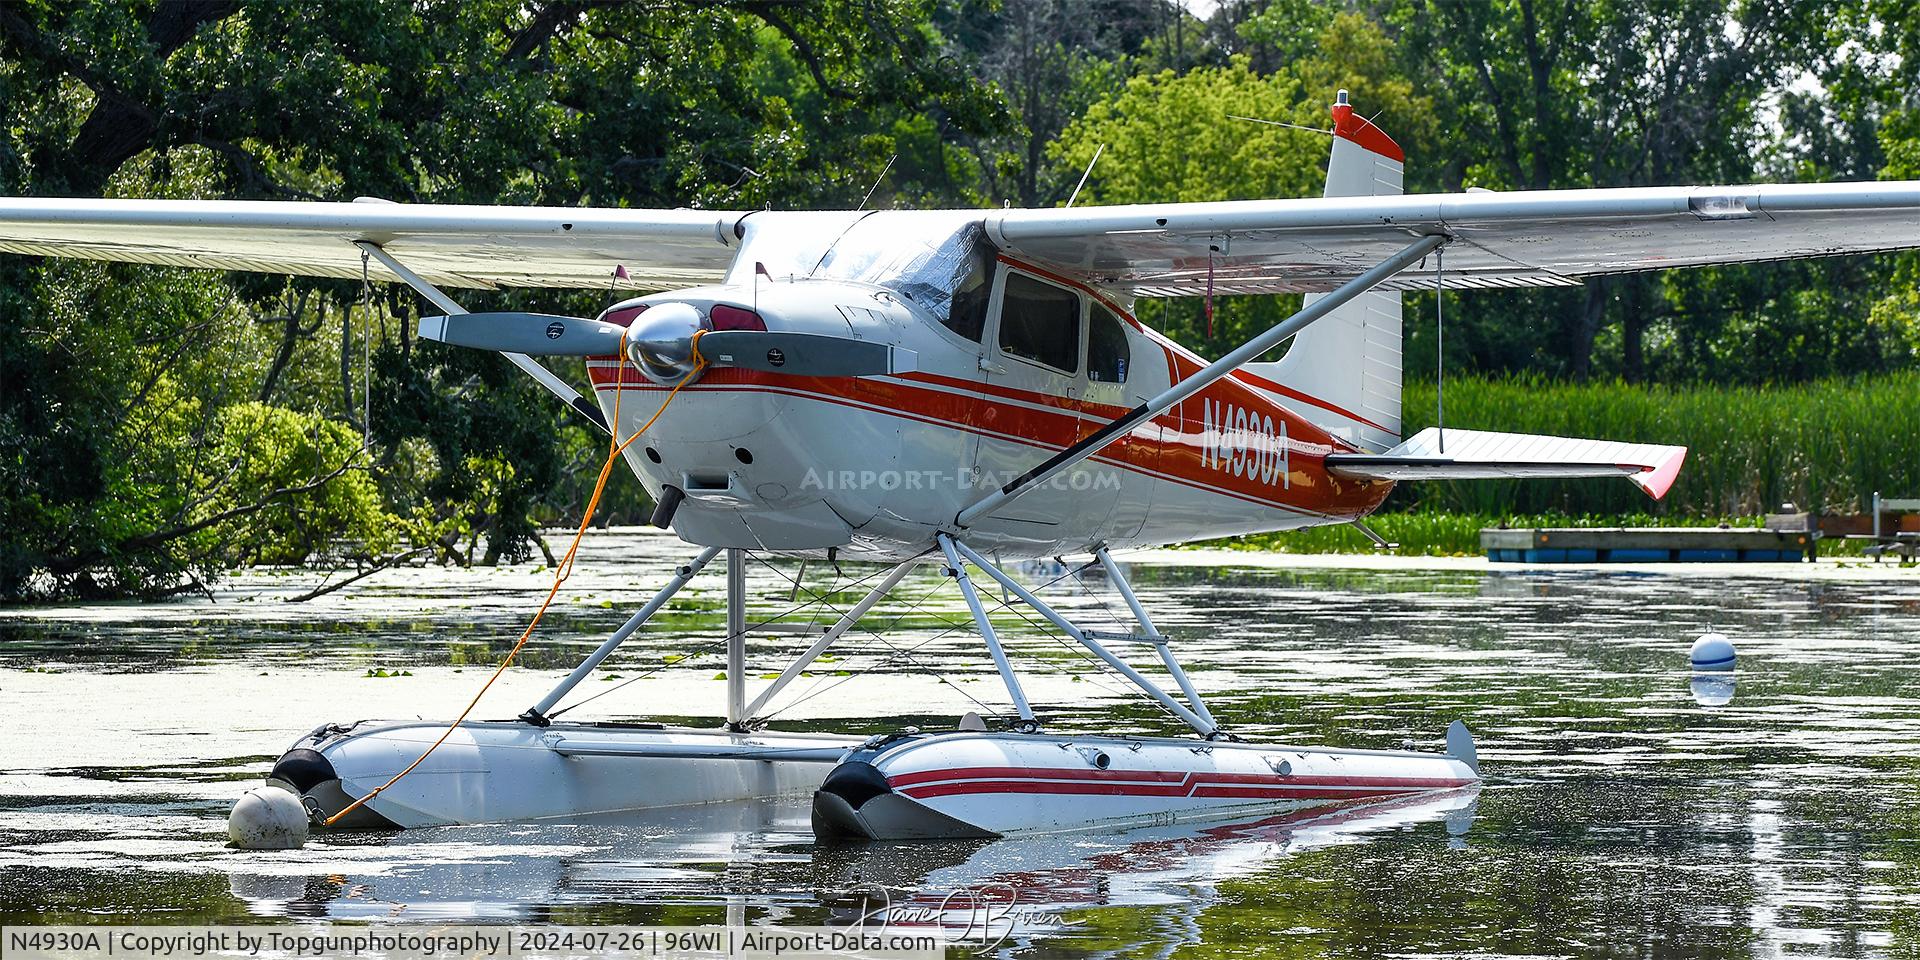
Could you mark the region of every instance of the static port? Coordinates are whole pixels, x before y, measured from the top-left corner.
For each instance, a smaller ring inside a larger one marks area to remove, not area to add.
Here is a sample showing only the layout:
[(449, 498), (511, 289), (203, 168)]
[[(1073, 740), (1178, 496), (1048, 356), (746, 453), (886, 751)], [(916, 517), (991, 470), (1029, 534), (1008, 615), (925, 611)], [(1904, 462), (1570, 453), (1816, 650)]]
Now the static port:
[(645, 454), (652, 463), (659, 464), (662, 462), (662, 458), (656, 449), (649, 446), (644, 448)]
[(751, 464), (754, 458), (751, 452), (745, 448), (736, 448), (734, 454), (737, 460), (743, 464)]

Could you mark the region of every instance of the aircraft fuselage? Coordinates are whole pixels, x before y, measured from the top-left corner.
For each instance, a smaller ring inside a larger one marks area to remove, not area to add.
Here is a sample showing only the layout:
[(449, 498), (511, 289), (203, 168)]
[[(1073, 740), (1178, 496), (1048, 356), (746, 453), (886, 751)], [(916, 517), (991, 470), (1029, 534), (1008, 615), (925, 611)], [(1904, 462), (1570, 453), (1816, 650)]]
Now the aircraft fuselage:
[[(1205, 364), (1091, 288), (1002, 256), (994, 266), (982, 323), (940, 322), (908, 292), (845, 280), (793, 279), (688, 289), (639, 298), (611, 308), (602, 318), (627, 324), (647, 308), (682, 302), (730, 324), (749, 314), (767, 328), (883, 342), (914, 354), (916, 370), (878, 377), (808, 377), (735, 368), (710, 368), (684, 388), (625, 456), (655, 497), (672, 485), (686, 494), (672, 522), (677, 533), (694, 543), (791, 554), (820, 554), (832, 548), (850, 559), (896, 559), (924, 552), (939, 531), (958, 533), (957, 512)], [(974, 547), (1008, 559), (1163, 544), (1340, 522), (1362, 517), (1380, 505), (1392, 485), (1333, 476), (1323, 467), (1326, 454), (1353, 450), (1288, 407), (1328, 405), (1243, 370), (1135, 429), (1088, 460), (963, 531)], [(605, 357), (588, 360), (600, 406), (626, 437), (652, 417), (671, 388), (627, 362)]]

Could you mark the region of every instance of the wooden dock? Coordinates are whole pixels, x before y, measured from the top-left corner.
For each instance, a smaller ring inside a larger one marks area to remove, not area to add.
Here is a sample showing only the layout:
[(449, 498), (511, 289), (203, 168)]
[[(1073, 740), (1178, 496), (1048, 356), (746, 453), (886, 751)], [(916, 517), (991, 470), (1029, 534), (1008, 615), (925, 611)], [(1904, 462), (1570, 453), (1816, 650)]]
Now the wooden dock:
[(1756, 528), (1668, 528), (1485, 528), (1480, 533), (1481, 546), (1489, 560), (1497, 562), (1548, 563), (1798, 562), (1815, 555), (1815, 535), (1809, 531)]

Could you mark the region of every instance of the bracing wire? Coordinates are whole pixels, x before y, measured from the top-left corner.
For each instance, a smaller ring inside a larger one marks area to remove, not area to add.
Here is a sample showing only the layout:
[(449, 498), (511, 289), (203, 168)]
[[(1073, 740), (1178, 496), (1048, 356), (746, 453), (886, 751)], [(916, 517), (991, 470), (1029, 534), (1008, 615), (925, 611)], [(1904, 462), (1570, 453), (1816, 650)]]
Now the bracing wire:
[[(657, 672), (667, 666), (663, 664), (577, 702), (548, 714), (549, 719), (556, 718), (562, 714), (626, 687)], [(771, 617), (749, 623), (744, 630), (749, 633), (816, 605), (826, 605), (823, 598), (803, 602), (790, 606)], [(723, 638), (693, 649), (680, 663), (705, 654), (724, 645), (727, 640)], [(866, 576), (850, 582), (844, 589), (856, 588), (883, 574), (886, 568), (882, 567)]]

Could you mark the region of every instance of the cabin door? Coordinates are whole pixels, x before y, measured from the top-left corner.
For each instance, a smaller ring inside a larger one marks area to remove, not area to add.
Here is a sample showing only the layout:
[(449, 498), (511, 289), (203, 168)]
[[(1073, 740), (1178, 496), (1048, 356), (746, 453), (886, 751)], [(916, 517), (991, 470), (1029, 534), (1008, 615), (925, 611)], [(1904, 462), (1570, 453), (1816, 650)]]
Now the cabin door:
[[(976, 463), (984, 485), (1000, 486), (1071, 444), (1104, 420), (1083, 411), (1088, 384), (1085, 363), (1087, 297), (1072, 287), (1010, 267), (1003, 267), (996, 287), (996, 320), (991, 326), (985, 383), (988, 401), (981, 425), (985, 431)], [(1118, 492), (1114, 477), (1097, 462), (1087, 462), (1011, 503), (999, 516), (1015, 525), (1014, 533), (1041, 542), (1069, 542), (1088, 537), (1110, 512)]]

